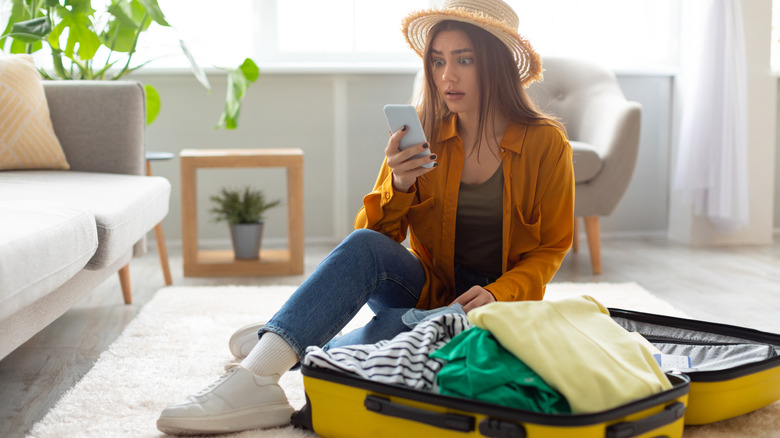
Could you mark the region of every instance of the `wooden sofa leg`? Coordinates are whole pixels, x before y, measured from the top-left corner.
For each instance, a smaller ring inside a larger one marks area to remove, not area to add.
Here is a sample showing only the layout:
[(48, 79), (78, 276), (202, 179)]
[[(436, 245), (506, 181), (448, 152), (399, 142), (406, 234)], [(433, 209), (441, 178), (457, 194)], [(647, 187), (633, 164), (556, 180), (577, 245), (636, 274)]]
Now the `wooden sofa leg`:
[(124, 266), (118, 271), (122, 292), (124, 299), (125, 304), (132, 304), (132, 292), (131, 287), (129, 267), (129, 263)]
[(574, 218), (573, 227), (573, 232), (572, 251), (576, 253), (577, 252), (579, 251), (579, 218), (575, 216)]
[(164, 277), (164, 281), (166, 285), (172, 285), (172, 279), (170, 270), (169, 266), (168, 257), (164, 234), (163, 232), (162, 223), (158, 223), (154, 228), (154, 233), (160, 261), (163, 272)]
[(600, 233), (599, 216), (590, 216), (584, 218), (585, 229), (589, 248), (593, 272), (595, 274), (601, 274), (602, 270), (601, 262), (600, 243)]

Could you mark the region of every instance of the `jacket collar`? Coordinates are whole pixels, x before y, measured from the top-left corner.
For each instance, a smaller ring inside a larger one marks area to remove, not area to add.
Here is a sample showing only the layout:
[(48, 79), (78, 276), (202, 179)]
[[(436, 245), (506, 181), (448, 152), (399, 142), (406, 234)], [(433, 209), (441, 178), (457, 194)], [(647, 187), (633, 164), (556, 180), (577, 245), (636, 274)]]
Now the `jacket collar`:
[[(520, 124), (510, 120), (501, 142), (501, 147), (518, 154), (521, 153), (523, 142), (528, 126), (524, 124)], [(441, 142), (444, 142), (458, 136), (457, 127), (458, 114), (452, 114), (449, 118), (442, 123), (441, 130), (439, 137)]]

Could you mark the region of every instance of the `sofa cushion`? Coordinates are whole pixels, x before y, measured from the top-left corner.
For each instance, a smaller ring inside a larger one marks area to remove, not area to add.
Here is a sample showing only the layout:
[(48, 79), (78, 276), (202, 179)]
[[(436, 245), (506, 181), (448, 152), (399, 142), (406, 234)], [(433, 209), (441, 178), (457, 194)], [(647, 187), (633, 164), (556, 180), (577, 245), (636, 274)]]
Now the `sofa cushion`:
[(87, 211), (95, 217), (98, 239), (98, 248), (86, 267), (88, 269), (100, 269), (110, 264), (129, 249), (167, 215), (170, 193), (170, 184), (167, 179), (159, 177), (68, 171), (42, 171), (12, 171), (0, 172), (0, 201), (9, 199), (24, 200), (36, 200), (43, 203), (65, 201), (71, 206)]
[(575, 163), (575, 183), (584, 183), (589, 181), (599, 174), (603, 166), (603, 158), (593, 146), (587, 143), (575, 141), (570, 141), (573, 151), (573, 159)]
[(50, 117), (49, 109), (39, 73), (30, 54), (0, 56), (0, 169), (68, 169), (69, 167), (59, 141), (54, 131)]
[(63, 284), (84, 267), (94, 254), (98, 246), (97, 232), (94, 217), (82, 209), (71, 207), (61, 202), (20, 201), (0, 201), (0, 320), (35, 301)]

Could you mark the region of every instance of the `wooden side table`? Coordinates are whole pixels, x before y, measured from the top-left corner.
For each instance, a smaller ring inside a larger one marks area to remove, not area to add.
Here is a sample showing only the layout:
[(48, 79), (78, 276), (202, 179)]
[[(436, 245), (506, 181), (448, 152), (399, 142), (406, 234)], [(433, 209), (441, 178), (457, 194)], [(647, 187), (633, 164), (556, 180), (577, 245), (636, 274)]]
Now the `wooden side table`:
[[(183, 276), (213, 277), (222, 276), (287, 275), (298, 275), (303, 273), (304, 234), (303, 197), (303, 151), (299, 149), (183, 149), (180, 154), (182, 221)], [(199, 250), (198, 243), (196, 170), (200, 168), (252, 168), (254, 167), (285, 167), (287, 172), (287, 187), (288, 225), (287, 248), (278, 250), (261, 250), (260, 260), (235, 260), (233, 250)]]

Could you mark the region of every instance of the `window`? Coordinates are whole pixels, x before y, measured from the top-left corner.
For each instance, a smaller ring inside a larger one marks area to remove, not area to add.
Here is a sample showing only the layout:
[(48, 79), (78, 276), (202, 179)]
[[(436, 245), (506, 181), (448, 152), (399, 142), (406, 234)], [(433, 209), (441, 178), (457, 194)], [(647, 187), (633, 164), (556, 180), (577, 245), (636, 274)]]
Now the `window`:
[(256, 0), (225, 0), (216, 2), (209, 0), (158, 0), (159, 5), (172, 28), (166, 28), (153, 24), (139, 41), (139, 54), (153, 53), (157, 59), (149, 66), (155, 68), (178, 67), (187, 68), (188, 64), (179, 47), (179, 40), (182, 40), (202, 67), (234, 67), (240, 64), (245, 57), (255, 57), (258, 50), (255, 46), (255, 34), (262, 24), (257, 21)]
[[(519, 15), (520, 31), (543, 56), (562, 56), (587, 57), (614, 67), (651, 67), (675, 65), (678, 61), (679, 17), (679, 0), (507, 0)], [(269, 30), (256, 46), (264, 48), (258, 59), (267, 62), (347, 62), (370, 63), (417, 62), (418, 58), (409, 49), (399, 30), (401, 19), (411, 11), (433, 7), (442, 1), (400, 0), (384, 3), (373, 0), (258, 0), (264, 9), (259, 18)]]
[[(188, 67), (178, 48), (179, 37), (184, 40), (202, 66), (236, 66), (248, 55), (257, 61), (262, 67), (285, 66), (292, 68), (370, 66), (377, 69), (418, 68), (420, 60), (408, 47), (400, 31), (401, 19), (411, 11), (433, 7), (442, 0), (395, 0), (391, 2), (379, 2), (375, 0), (225, 0), (218, 2), (206, 0), (157, 0), (175, 30), (154, 25), (139, 43), (142, 48), (136, 56), (139, 61), (155, 58), (151, 68)], [(542, 56), (568, 56), (589, 58), (616, 68), (641, 68), (677, 65), (679, 56), (679, 9), (681, 0), (506, 0), (518, 12), (521, 34), (528, 39)]]
[[(181, 37), (202, 65), (236, 65), (249, 55), (261, 65), (291, 65), (301, 67), (354, 64), (385, 66), (396, 64), (416, 65), (419, 61), (417, 56), (409, 50), (400, 31), (401, 19), (410, 11), (434, 6), (433, 0), (397, 0), (387, 3), (370, 0), (228, 0), (217, 3), (204, 0), (157, 0), (175, 30), (157, 27), (145, 43), (165, 41), (168, 48)], [(162, 61), (169, 65), (187, 66), (183, 56)], [(157, 60), (154, 65), (159, 67), (161, 63)]]
[(543, 56), (584, 57), (617, 68), (628, 68), (632, 69), (676, 65), (679, 61), (678, 45), (679, 37), (679, 0), (555, 0), (549, 1), (507, 0), (519, 15), (520, 33), (529, 40), (536, 50)]
[(402, 18), (411, 11), (433, 7), (435, 2), (428, 0), (395, 0), (391, 2), (379, 2), (375, 0), (258, 0), (262, 7), (260, 19), (267, 28), (256, 45), (263, 48), (256, 56), (261, 63), (295, 63), (300, 64), (327, 63), (342, 63), (387, 65), (395, 63), (418, 64), (418, 58), (408, 47), (400, 31)]

